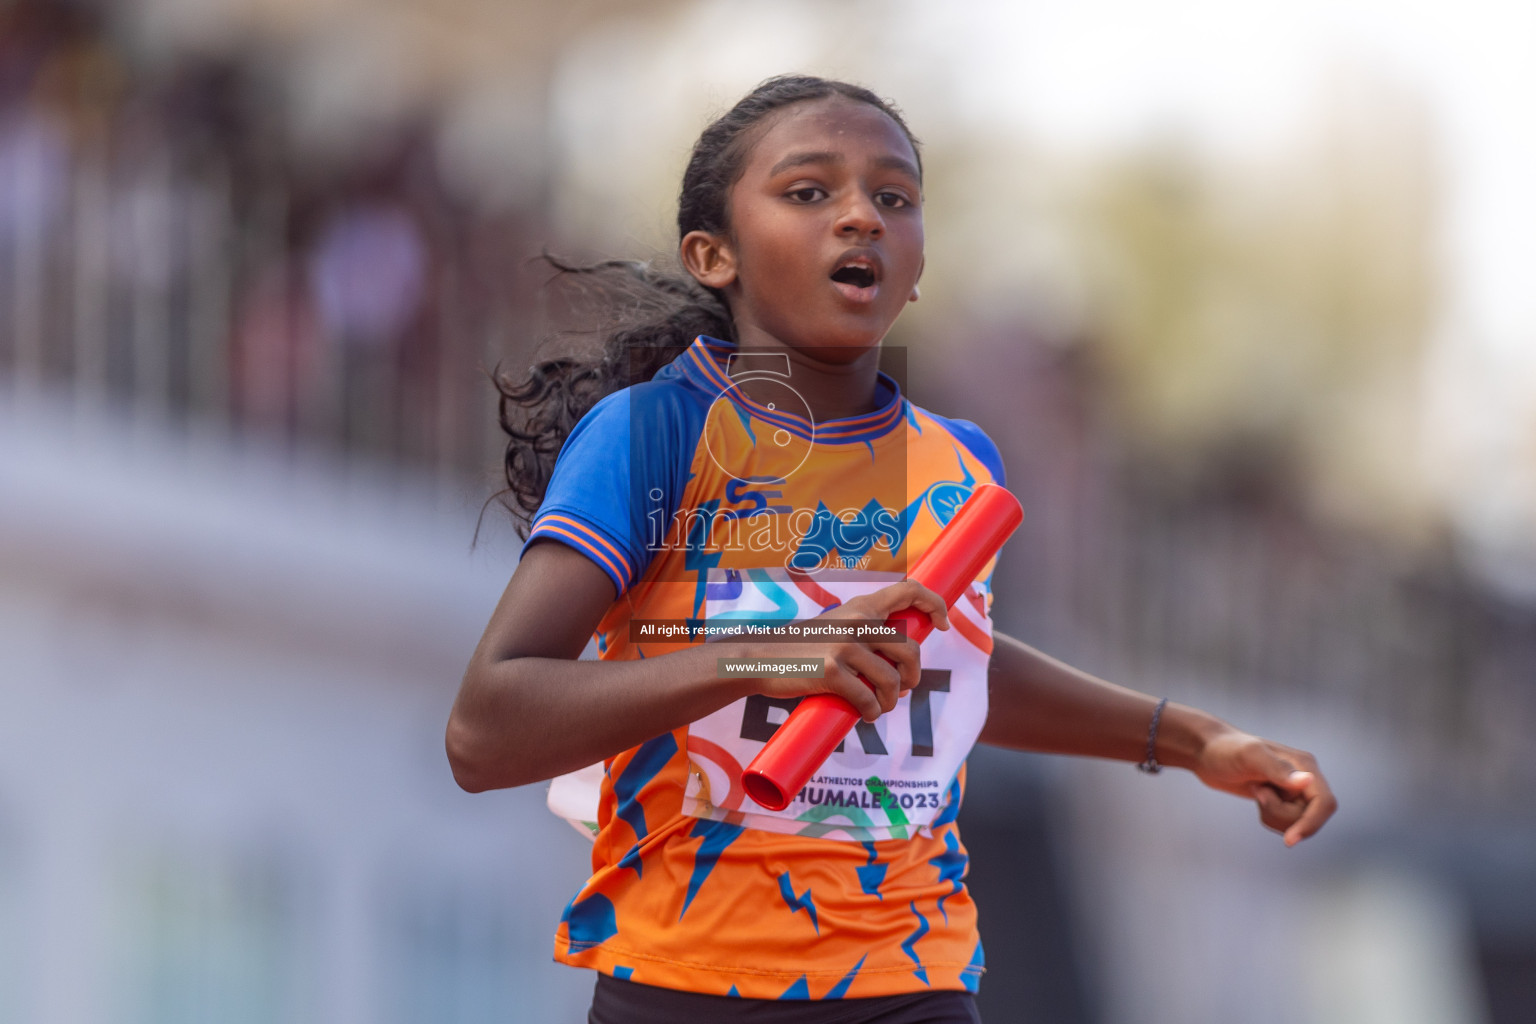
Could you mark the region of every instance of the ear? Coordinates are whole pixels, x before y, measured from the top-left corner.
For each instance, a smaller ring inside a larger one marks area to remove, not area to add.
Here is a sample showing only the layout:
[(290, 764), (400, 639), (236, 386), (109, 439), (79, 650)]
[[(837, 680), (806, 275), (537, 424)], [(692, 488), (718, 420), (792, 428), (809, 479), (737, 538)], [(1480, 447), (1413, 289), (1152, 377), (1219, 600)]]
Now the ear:
[(695, 229), (683, 237), (680, 243), (679, 255), (683, 266), (691, 276), (706, 287), (723, 290), (736, 281), (737, 271), (734, 253), (726, 239), (721, 236)]
[(910, 302), (915, 302), (919, 300), (920, 296), (920, 291), (917, 282), (921, 280), (922, 273), (925, 267), (926, 258), (924, 254), (920, 259), (919, 271), (908, 300)]

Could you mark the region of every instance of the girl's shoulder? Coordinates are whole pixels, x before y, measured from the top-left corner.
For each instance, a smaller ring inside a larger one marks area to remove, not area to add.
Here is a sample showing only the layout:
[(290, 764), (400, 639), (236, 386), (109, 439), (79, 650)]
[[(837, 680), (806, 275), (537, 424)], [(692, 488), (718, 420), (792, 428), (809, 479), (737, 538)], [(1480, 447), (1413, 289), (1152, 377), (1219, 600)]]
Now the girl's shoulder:
[(567, 446), (581, 435), (598, 434), (607, 442), (627, 441), (632, 437), (652, 441), (702, 429), (710, 403), (708, 398), (678, 379), (658, 378), (625, 387), (602, 397), (578, 421), (567, 440)]
[(908, 418), (919, 431), (923, 430), (925, 420), (936, 425), (960, 444), (992, 474), (993, 480), (1001, 486), (1006, 486), (1006, 472), (999, 448), (989, 435), (977, 424), (968, 420), (942, 416), (908, 401)]
[(624, 388), (603, 397), (577, 422), (560, 449), (541, 504), (529, 531), (529, 541), (544, 535), (584, 551), (608, 573), (620, 595), (643, 574), (655, 550), (649, 532), (653, 512), (668, 518), (681, 500), (708, 406), (671, 380), (658, 378)]

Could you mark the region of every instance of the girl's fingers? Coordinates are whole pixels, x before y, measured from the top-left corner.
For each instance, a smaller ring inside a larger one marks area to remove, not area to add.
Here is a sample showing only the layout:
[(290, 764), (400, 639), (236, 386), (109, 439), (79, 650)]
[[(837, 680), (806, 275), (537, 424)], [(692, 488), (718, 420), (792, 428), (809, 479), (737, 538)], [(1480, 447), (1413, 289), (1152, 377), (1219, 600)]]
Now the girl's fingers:
[(832, 658), (827, 658), (827, 691), (845, 699), (865, 721), (875, 721), (884, 711), (877, 689), (869, 686), (851, 666), (847, 666)]
[(939, 595), (916, 580), (907, 579), (884, 588), (869, 595), (877, 617), (883, 620), (895, 612), (907, 608), (915, 608), (929, 615), (936, 628), (943, 630), (949, 629), (947, 608)]
[(1300, 819), (1306, 806), (1303, 800), (1289, 798), (1270, 784), (1259, 784), (1254, 787), (1253, 796), (1258, 807), (1262, 824), (1276, 832), (1283, 833)]
[(920, 680), (921, 670), (920, 644), (910, 638), (901, 640), (870, 642), (869, 647), (879, 655), (894, 664), (898, 671), (900, 689), (903, 693), (915, 687)]
[(866, 647), (852, 645), (841, 660), (849, 671), (863, 677), (868, 685), (861, 681), (860, 686), (872, 691), (877, 701), (877, 709), (873, 716), (865, 714), (866, 720), (871, 721), (895, 707), (902, 684), (900, 673), (895, 665)]
[(1303, 773), (1309, 778), (1302, 790), (1302, 797), (1305, 801), (1305, 809), (1299, 819), (1285, 831), (1284, 840), (1287, 846), (1292, 846), (1316, 833), (1337, 809), (1337, 800), (1320, 774), (1314, 771)]
[[(847, 645), (833, 657), (829, 657), (829, 675), (845, 676), (837, 686), (829, 682), (828, 689), (847, 698), (867, 722), (894, 708), (899, 697), (914, 688), (920, 680), (920, 647), (914, 639), (905, 639)], [(937, 629), (950, 629), (947, 610), (940, 595), (915, 580), (907, 579), (846, 602), (839, 607), (840, 614), (823, 617), (846, 618), (853, 616), (883, 621), (902, 609), (913, 608), (928, 615)], [(857, 679), (861, 675), (868, 684)]]
[(935, 628), (942, 630), (950, 629), (947, 607), (940, 595), (923, 585), (914, 581), (907, 581), (917, 588), (917, 596), (912, 601), (911, 606), (929, 614)]
[(1261, 741), (1259, 755), (1261, 761), (1259, 768), (1268, 784), (1285, 794), (1298, 792), (1308, 781), (1310, 774), (1303, 770), (1296, 752), (1276, 750), (1277, 745)]
[(1310, 753), (1267, 743), (1261, 757), (1264, 762), (1262, 768), (1267, 783), (1255, 787), (1255, 797), (1265, 824), (1283, 833), (1286, 846), (1293, 846), (1317, 832), (1337, 808), (1337, 802), (1324, 778), (1316, 769), (1316, 762)]

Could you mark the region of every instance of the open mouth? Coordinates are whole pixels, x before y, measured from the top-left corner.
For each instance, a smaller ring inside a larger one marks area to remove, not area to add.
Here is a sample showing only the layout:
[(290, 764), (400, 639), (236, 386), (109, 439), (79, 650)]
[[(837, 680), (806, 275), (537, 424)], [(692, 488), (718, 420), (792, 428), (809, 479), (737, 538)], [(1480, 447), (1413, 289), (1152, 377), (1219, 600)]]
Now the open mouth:
[(862, 265), (851, 265), (838, 268), (830, 277), (834, 282), (851, 285), (861, 289), (871, 287), (876, 283), (875, 273), (870, 267)]

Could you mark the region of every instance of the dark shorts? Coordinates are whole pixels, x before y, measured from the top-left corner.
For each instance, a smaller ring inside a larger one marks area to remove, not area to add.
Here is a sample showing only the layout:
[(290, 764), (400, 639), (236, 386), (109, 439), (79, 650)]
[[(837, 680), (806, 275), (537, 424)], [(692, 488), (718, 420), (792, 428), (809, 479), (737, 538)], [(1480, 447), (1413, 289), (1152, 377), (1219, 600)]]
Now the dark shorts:
[(755, 1024), (981, 1024), (972, 994), (960, 991), (921, 992), (908, 995), (820, 1001), (782, 1001), (732, 998), (659, 988), (599, 975), (587, 1024), (729, 1024), (734, 1021)]

